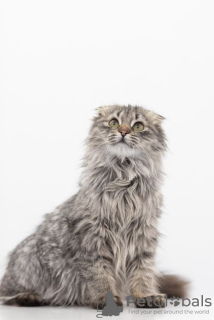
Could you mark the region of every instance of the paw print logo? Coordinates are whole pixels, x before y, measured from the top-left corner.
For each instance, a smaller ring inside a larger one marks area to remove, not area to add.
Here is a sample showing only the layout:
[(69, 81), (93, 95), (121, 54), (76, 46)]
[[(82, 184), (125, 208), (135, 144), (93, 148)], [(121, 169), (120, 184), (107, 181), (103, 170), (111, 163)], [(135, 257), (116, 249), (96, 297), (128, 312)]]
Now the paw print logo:
[(174, 297), (174, 296), (169, 300), (171, 300), (170, 303), (172, 305), (175, 307), (176, 307), (180, 304), (179, 297)]

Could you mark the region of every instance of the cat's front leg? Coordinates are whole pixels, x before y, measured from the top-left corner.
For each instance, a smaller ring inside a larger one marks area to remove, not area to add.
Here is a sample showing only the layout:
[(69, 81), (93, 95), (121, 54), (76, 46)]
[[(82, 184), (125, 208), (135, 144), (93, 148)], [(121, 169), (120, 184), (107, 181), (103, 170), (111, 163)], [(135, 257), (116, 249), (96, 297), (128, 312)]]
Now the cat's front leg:
[(141, 251), (143, 252), (138, 252), (129, 264), (128, 270), (129, 278), (130, 290), (132, 295), (136, 298), (135, 303), (136, 307), (152, 308), (165, 307), (166, 303), (166, 299), (165, 295), (161, 294), (158, 289), (157, 280), (157, 273), (155, 267), (154, 252)]
[(116, 282), (114, 274), (113, 263), (111, 262), (103, 256), (99, 256), (94, 263), (91, 272), (92, 279), (88, 283), (88, 289), (90, 296), (90, 304), (91, 304), (93, 308), (97, 308), (101, 309), (106, 305), (107, 301), (107, 293), (110, 292), (112, 293), (114, 302), (119, 306), (123, 306), (122, 301), (118, 294), (116, 287)]

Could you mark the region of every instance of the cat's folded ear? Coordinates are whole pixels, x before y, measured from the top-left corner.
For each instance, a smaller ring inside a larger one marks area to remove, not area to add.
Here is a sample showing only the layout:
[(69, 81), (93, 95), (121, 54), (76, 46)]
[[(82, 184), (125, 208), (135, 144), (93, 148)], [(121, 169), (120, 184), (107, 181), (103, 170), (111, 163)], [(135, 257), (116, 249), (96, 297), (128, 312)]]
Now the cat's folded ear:
[(103, 108), (105, 107), (99, 106), (101, 107), (97, 107), (95, 110), (98, 116), (101, 116), (103, 113)]
[(95, 109), (96, 113), (97, 111), (98, 116), (104, 116), (108, 114), (110, 110), (111, 106), (101, 106)]
[(151, 123), (155, 125), (157, 124), (161, 124), (164, 119), (165, 121), (165, 117), (162, 116), (152, 111), (144, 109), (144, 112), (146, 116)]

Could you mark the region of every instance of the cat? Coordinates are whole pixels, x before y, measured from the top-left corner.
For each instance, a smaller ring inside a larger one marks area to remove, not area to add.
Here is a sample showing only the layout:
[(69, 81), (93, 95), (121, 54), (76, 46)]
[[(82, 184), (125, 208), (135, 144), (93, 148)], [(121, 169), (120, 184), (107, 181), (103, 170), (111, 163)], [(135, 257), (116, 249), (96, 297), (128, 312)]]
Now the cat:
[[(20, 243), (11, 254), (7, 268), (0, 287), (0, 300), (9, 305), (31, 306), (44, 305), (90, 305), (96, 309), (95, 301), (100, 300), (104, 306), (107, 292), (112, 292), (114, 300), (118, 306), (122, 306), (124, 297), (129, 294), (139, 298), (163, 294), (179, 296), (184, 294), (186, 282), (175, 276), (162, 275), (156, 270), (155, 261), (155, 256), (158, 239), (157, 221), (161, 215), (162, 197), (160, 190), (162, 182), (162, 158), (167, 149), (165, 133), (162, 127), (163, 117), (147, 109), (137, 106), (127, 106), (113, 105), (98, 108), (87, 139), (82, 175), (80, 181), (78, 193), (56, 208), (53, 213), (46, 214), (45, 219), (35, 232)], [(160, 298), (162, 299), (165, 306), (165, 299), (164, 295)]]

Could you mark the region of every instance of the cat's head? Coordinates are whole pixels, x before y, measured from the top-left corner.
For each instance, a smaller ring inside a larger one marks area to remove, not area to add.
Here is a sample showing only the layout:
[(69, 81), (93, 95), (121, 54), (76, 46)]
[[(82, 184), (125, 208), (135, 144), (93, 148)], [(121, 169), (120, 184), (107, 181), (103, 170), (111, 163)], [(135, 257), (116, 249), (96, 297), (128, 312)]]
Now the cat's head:
[(166, 142), (164, 132), (161, 125), (164, 118), (161, 116), (153, 112), (137, 106), (125, 106), (113, 105), (111, 106), (98, 107), (97, 111), (97, 115), (94, 119), (89, 136), (90, 146), (105, 151), (105, 156), (115, 156), (122, 159), (128, 158), (141, 158), (146, 155), (150, 157), (154, 157), (159, 154), (164, 152), (166, 148)]

